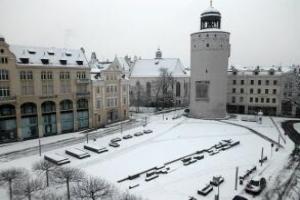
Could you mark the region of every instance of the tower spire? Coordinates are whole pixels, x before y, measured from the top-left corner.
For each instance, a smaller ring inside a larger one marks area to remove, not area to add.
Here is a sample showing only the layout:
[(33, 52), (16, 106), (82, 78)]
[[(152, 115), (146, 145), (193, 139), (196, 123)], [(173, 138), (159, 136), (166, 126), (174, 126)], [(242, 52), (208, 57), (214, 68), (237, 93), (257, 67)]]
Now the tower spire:
[(212, 7), (212, 2), (213, 4), (212, 0), (210, 0), (210, 7)]

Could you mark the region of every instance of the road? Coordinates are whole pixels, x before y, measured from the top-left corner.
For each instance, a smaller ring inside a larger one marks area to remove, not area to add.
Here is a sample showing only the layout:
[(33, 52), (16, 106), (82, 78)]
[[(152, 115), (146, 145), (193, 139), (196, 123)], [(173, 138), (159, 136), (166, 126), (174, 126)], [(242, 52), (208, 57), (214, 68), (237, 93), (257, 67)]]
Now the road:
[[(45, 152), (53, 150), (57, 148), (61, 148), (63, 146), (65, 147), (81, 143), (87, 140), (87, 135), (89, 139), (100, 138), (110, 134), (119, 133), (120, 133), (121, 129), (121, 125), (117, 125), (105, 129), (101, 129), (101, 131), (95, 131), (88, 133), (83, 133), (81, 137), (75, 137), (62, 140), (56, 141), (52, 143), (44, 144), (41, 145), (42, 152)], [(35, 146), (31, 147), (7, 153), (1, 154), (0, 155), (0, 161), (5, 162), (6, 162), (20, 158), (25, 156), (29, 156), (37, 154), (39, 154), (39, 146)], [(122, 130), (124, 131), (138, 127), (143, 125), (144, 122), (140, 120), (132, 120), (122, 124)]]

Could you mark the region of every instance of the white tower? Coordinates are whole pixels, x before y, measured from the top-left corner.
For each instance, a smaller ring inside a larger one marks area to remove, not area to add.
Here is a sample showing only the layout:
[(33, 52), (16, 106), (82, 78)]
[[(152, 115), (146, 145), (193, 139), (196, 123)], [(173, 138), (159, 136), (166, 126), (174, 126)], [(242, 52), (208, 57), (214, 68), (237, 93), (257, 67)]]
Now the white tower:
[(230, 45), (229, 41), (230, 33), (221, 30), (221, 13), (213, 7), (211, 2), (210, 7), (201, 14), (201, 20), (200, 31), (195, 33), (191, 34), (191, 79), (190, 102), (190, 113), (191, 117), (200, 118), (224, 118), (226, 114), (227, 86), (227, 75), (228, 59), (230, 55)]

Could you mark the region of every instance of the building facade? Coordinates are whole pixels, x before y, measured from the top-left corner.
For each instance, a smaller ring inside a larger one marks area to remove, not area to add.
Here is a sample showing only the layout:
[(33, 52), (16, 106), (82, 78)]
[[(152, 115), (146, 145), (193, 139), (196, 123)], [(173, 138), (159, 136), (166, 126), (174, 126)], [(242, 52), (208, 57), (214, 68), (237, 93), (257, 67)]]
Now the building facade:
[(93, 127), (101, 127), (107, 124), (128, 119), (129, 113), (129, 81), (126, 75), (125, 67), (121, 65), (118, 59), (115, 59), (112, 63), (108, 62), (103, 63), (99, 62), (97, 58), (95, 53), (93, 53), (91, 59), (90, 63), (91, 69), (92, 91), (93, 111)]
[(162, 56), (162, 52), (159, 48), (155, 54), (155, 59), (137, 59), (133, 65), (130, 71), (130, 93), (131, 105), (138, 106), (146, 106), (155, 107), (164, 105), (173, 106), (187, 106), (189, 103), (189, 88), (190, 74), (189, 70), (185, 69), (179, 58), (165, 58)]
[(221, 30), (221, 13), (211, 6), (201, 14), (201, 20), (200, 31), (195, 33), (191, 34), (191, 77), (190, 100), (190, 116), (197, 118), (224, 118), (226, 115), (226, 102), (227, 84), (227, 77), (228, 59), (230, 55), (230, 45), (229, 41), (230, 37), (229, 33)]
[(0, 39), (0, 127), (0, 142), (35, 138), (59, 134), (61, 133), (75, 131), (92, 127), (91, 98), (90, 69), (81, 50), (52, 48), (32, 47), (9, 45), (2, 36)]

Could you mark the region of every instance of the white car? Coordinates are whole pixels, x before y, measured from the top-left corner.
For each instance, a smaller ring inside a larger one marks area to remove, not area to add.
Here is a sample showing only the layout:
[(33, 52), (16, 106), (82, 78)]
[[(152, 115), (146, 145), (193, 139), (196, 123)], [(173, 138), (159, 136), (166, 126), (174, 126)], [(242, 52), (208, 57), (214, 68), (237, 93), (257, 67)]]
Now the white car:
[(262, 177), (256, 177), (252, 179), (251, 179), (247, 185), (246, 186), (245, 191), (248, 193), (254, 194), (258, 194), (263, 191), (263, 190), (266, 186), (266, 179)]

